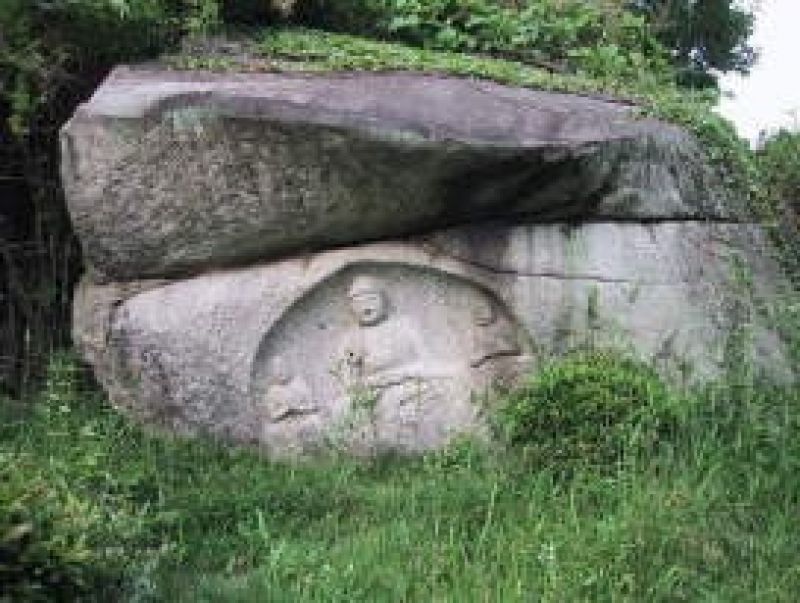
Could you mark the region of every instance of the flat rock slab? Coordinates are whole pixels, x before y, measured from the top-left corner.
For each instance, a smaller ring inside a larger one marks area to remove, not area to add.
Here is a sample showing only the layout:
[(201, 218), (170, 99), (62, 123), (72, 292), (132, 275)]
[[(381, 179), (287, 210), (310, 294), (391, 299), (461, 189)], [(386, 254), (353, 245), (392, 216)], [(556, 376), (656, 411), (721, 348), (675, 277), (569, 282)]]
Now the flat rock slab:
[(729, 219), (734, 215), (694, 139), (678, 128), (651, 120), (636, 119), (629, 106), (588, 98), (513, 88), (482, 81), (410, 73), (305, 75), (299, 74), (221, 74), (118, 68), (78, 111), (62, 131), (63, 176), (69, 209), (95, 283), (200, 273), (210, 268), (283, 257), (296, 252), (412, 234), (490, 218), (556, 220), (614, 220)]
[(511, 382), (535, 367), (539, 359), (585, 344), (628, 349), (680, 380), (706, 378), (722, 371), (729, 336), (742, 319), (749, 325), (756, 362), (774, 373), (790, 374), (779, 342), (742, 303), (741, 285), (733, 276), (732, 261), (743, 261), (751, 270), (754, 293), (768, 297), (776, 268), (759, 250), (766, 244), (757, 226), (684, 222), (653, 224), (594, 223), (576, 226), (531, 224), (460, 227), (409, 240), (371, 243), (174, 281), (145, 281), (100, 286), (85, 279), (75, 299), (74, 339), (117, 405), (148, 424), (179, 433), (204, 433), (261, 446), (272, 456), (313, 455), (330, 449), (368, 456), (380, 452), (410, 453), (440, 447), (457, 434), (484, 434), (492, 399), (487, 393), (499, 382)]

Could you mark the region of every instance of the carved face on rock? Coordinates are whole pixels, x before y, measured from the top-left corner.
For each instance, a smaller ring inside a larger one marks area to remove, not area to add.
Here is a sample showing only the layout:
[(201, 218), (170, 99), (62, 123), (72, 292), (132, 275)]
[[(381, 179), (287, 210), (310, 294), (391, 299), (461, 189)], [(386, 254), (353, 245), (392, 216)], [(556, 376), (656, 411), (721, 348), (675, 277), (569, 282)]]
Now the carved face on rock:
[(383, 321), (388, 313), (388, 305), (385, 294), (376, 281), (368, 277), (359, 277), (354, 280), (348, 295), (350, 302), (351, 308), (360, 326), (373, 326)]
[(271, 363), (271, 371), (273, 382), (280, 385), (287, 385), (291, 380), (291, 373), (288, 364), (282, 356), (276, 356)]
[(488, 299), (482, 298), (478, 298), (475, 303), (472, 310), (472, 315), (474, 324), (481, 327), (486, 327), (493, 324), (496, 319), (496, 315), (495, 310), (492, 304)]

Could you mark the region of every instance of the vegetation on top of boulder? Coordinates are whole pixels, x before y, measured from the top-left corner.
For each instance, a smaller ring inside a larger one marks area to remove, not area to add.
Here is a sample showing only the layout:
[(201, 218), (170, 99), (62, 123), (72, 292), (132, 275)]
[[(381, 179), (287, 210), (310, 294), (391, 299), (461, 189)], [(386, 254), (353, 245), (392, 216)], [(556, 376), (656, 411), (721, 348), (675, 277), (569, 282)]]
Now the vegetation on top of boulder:
[(15, 130), (24, 131), (26, 118), (62, 79), (56, 75), (106, 66), (118, 60), (136, 60), (170, 44), (182, 36), (211, 34), (229, 23), (264, 24), (279, 21), (353, 34), (384, 41), (397, 41), (432, 50), (479, 53), (535, 65), (554, 71), (586, 75), (606, 82), (646, 79), (664, 84), (676, 81), (675, 60), (694, 60), (703, 70), (712, 67), (721, 70), (743, 68), (747, 60), (733, 58), (742, 47), (752, 21), (749, 11), (732, 7), (728, 0), (713, 0), (713, 13), (728, 17), (713, 27), (694, 26), (689, 37), (682, 34), (687, 15), (702, 23), (712, 20), (704, 12), (686, 6), (688, 1), (648, 2), (557, 0), (360, 0), (9, 0), (0, 20), (5, 35), (0, 44), (0, 74), (6, 84), (0, 94), (11, 102)]
[(772, 197), (784, 200), (792, 211), (792, 216), (796, 223), (800, 225), (800, 130), (791, 131), (786, 129), (782, 129), (771, 137), (766, 138), (756, 153), (758, 164), (765, 177), (769, 192)]
[(755, 59), (755, 53), (748, 43), (754, 20), (752, 6), (725, 0), (594, 0), (303, 0), (293, 3), (294, 21), (317, 27), (387, 40), (402, 41), (432, 49), (486, 53), (544, 64), (556, 69), (571, 69), (615, 71), (620, 75), (645, 70), (656, 72), (688, 87), (716, 86), (716, 73), (734, 70), (746, 72)]
[(332, 2), (312, 2), (299, 5), (300, 20), (312, 26), (390, 41), (399, 41), (423, 48), (455, 52), (480, 53), (519, 61), (561, 72), (584, 72), (594, 75), (615, 73), (621, 79), (645, 71), (669, 81), (673, 76), (667, 51), (650, 32), (645, 17), (624, 9), (621, 3), (598, 3), (575, 0), (540, 0), (525, 2), (504, 2), (496, 0), (341, 0)]
[(713, 163), (719, 166), (722, 179), (731, 188), (750, 201), (748, 206), (761, 211), (769, 204), (748, 144), (737, 136), (732, 124), (711, 110), (719, 95), (714, 89), (687, 91), (646, 70), (638, 71), (636, 77), (619, 78), (615, 73), (558, 73), (518, 61), (489, 56), (432, 50), (398, 43), (377, 41), (355, 36), (310, 29), (281, 27), (248, 32), (240, 52), (214, 51), (225, 44), (210, 44), (212, 52), (205, 52), (203, 46), (188, 45), (189, 51), (164, 57), (167, 64), (179, 69), (313, 71), (363, 70), (369, 71), (413, 70), (487, 79), (506, 84), (558, 92), (584, 94), (618, 100), (636, 106), (641, 115), (655, 117), (684, 126), (699, 138)]

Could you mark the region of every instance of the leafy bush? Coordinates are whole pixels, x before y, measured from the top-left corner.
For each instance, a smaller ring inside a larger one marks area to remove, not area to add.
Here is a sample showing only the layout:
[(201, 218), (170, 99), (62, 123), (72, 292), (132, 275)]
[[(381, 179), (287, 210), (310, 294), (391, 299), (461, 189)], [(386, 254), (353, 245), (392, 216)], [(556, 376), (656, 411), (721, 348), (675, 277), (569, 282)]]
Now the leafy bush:
[(176, 34), (180, 0), (5, 0), (0, 15), (0, 29), (3, 33), (0, 46), (0, 100), (9, 102), (13, 131), (25, 132), (34, 114), (42, 105), (56, 100), (62, 87), (75, 85), (75, 75), (79, 73), (89, 77), (89, 83), (115, 62), (140, 58), (155, 53)]
[(576, 354), (548, 364), (525, 384), (509, 394), (498, 414), (497, 423), (501, 437), (513, 448), (521, 448), (530, 460), (542, 466), (575, 465), (609, 466), (625, 459), (627, 453), (646, 449), (656, 443), (660, 433), (667, 429), (672, 422), (670, 418), (676, 400), (652, 369), (636, 361), (608, 352), (575, 353)]
[(758, 162), (761, 168), (773, 198), (781, 200), (787, 204), (792, 211), (796, 224), (800, 225), (800, 131), (781, 130), (776, 134), (766, 139), (757, 153)]
[(403, 42), (429, 49), (462, 52), (484, 53), (540, 65), (556, 71), (581, 71), (595, 76), (614, 77), (636, 76), (644, 71), (666, 78), (670, 77), (666, 50), (650, 35), (644, 18), (618, 8), (614, 10), (575, 0), (538, 0), (517, 5), (500, 3), (496, 0), (337, 0), (331, 1), (317, 0), (305, 4), (303, 19), (316, 26)]
[[(131, 551), (124, 548), (140, 542), (146, 524), (124, 477), (113, 475), (100, 463), (122, 431), (119, 418), (102, 418), (99, 414), (98, 394), (87, 387), (82, 371), (71, 353), (58, 353), (51, 358), (42, 390), (31, 406), (18, 408), (18, 417), (4, 406), (0, 433), (0, 601), (71, 601), (90, 596), (99, 600), (116, 600), (115, 593), (124, 586), (130, 590), (145, 557), (157, 558), (159, 551)], [(22, 451), (5, 443), (9, 436), (36, 443), (31, 449)], [(31, 431), (34, 424), (40, 432), (34, 436)]]
[(24, 464), (10, 455), (1, 455), (0, 460), (0, 586), (0, 600), (27, 601), (73, 600), (90, 589), (98, 578), (96, 569), (89, 563), (92, 553), (81, 534), (74, 529), (73, 518), (63, 505), (68, 504), (53, 485), (43, 479), (36, 466)]
[(180, 35), (181, 18), (190, 8), (185, 0), (0, 0), (0, 297), (3, 310), (0, 315), (0, 390), (17, 394), (35, 386), (42, 375), (50, 352), (69, 343), (70, 296), (80, 271), (80, 251), (67, 216), (59, 178), (58, 131), (81, 100), (85, 99), (114, 63), (139, 60), (155, 54)]
[(681, 83), (691, 87), (716, 86), (716, 72), (738, 71), (746, 73), (756, 60), (756, 52), (748, 42), (753, 30), (755, 18), (753, 3), (730, 0), (628, 0), (627, 5), (638, 14), (645, 16), (652, 27), (654, 35), (671, 51), (672, 62), (678, 69)]
[[(101, 572), (92, 563), (94, 555), (87, 543), (87, 532), (95, 521), (87, 505), (78, 500), (60, 484), (52, 480), (32, 458), (7, 452), (0, 453), (0, 586), (0, 600), (30, 601), (73, 600), (95, 588)], [(74, 362), (65, 355), (57, 355), (51, 360), (45, 387), (34, 410), (46, 424), (53, 425), (57, 415), (69, 412), (69, 404), (75, 399), (77, 383)]]

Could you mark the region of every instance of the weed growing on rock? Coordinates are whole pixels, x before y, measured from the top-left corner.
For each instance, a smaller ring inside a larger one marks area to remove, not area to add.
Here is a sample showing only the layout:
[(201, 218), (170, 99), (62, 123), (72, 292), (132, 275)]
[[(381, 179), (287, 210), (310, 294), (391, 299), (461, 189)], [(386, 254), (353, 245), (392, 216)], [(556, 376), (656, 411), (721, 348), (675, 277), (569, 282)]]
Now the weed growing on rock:
[(674, 429), (674, 418), (669, 416), (681, 401), (667, 387), (653, 370), (637, 361), (606, 351), (577, 353), (548, 363), (522, 386), (511, 392), (498, 413), (496, 426), (501, 438), (540, 468), (573, 468), (578, 465), (608, 470), (643, 453), (649, 453), (658, 442), (659, 434)]

